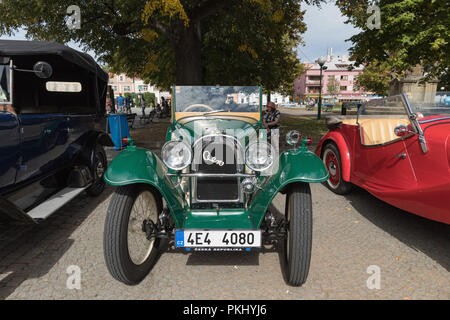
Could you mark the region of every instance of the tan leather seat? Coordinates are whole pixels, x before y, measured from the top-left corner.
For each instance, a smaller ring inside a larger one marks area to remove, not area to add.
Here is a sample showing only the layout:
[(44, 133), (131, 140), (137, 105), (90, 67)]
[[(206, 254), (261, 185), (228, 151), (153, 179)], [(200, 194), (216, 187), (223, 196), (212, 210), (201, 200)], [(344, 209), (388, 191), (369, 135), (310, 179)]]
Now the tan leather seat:
[[(395, 127), (401, 124), (407, 125), (411, 124), (407, 118), (370, 118), (368, 119), (359, 119), (358, 123), (359, 122), (362, 134), (363, 139), (362, 143), (367, 146), (383, 144), (394, 140), (398, 139), (394, 132)], [(343, 124), (352, 125), (357, 125), (356, 119), (347, 119), (343, 120)]]

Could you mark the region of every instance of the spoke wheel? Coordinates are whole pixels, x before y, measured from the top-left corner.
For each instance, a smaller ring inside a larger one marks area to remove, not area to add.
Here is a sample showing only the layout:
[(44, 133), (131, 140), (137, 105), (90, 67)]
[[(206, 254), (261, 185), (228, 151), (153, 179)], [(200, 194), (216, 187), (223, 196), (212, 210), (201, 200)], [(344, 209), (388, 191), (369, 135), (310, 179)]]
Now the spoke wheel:
[(151, 270), (159, 258), (160, 252), (160, 239), (153, 237), (148, 238), (144, 226), (151, 221), (156, 224), (160, 213), (162, 212), (162, 200), (161, 196), (154, 188), (144, 185), (131, 185), (121, 187), (117, 189), (113, 196), (108, 209), (105, 222), (104, 237), (104, 252), (106, 264), (109, 271), (114, 278), (128, 285), (133, 285), (137, 284), (143, 280)]
[(146, 261), (154, 247), (155, 242), (155, 238), (148, 239), (143, 227), (146, 221), (151, 221), (156, 225), (158, 217), (157, 204), (154, 195), (149, 191), (145, 190), (138, 195), (132, 208), (128, 224), (127, 244), (130, 257), (132, 261), (135, 265), (141, 265)]

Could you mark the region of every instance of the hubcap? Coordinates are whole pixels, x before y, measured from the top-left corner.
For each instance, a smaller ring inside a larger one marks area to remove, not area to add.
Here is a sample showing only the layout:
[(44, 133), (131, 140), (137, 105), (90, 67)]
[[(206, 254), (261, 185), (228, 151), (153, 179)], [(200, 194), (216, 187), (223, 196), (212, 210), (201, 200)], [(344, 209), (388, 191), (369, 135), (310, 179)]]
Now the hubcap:
[(329, 186), (335, 189), (339, 186), (340, 180), (340, 172), (339, 163), (337, 157), (333, 151), (329, 149), (327, 151), (326, 149), (323, 159), (324, 163), (327, 168), (329, 172), (329, 178), (328, 182)]
[(146, 220), (150, 220), (154, 223), (156, 223), (158, 215), (156, 201), (153, 195), (150, 191), (144, 191), (137, 197), (131, 211), (128, 226), (128, 234), (127, 238), (129, 255), (133, 263), (137, 265), (143, 264), (149, 256), (154, 246), (155, 238), (148, 240), (145, 230), (143, 230), (143, 225)]
[(98, 178), (101, 178), (103, 175), (105, 171), (103, 164), (101, 160), (99, 160), (96, 167), (96, 173)]

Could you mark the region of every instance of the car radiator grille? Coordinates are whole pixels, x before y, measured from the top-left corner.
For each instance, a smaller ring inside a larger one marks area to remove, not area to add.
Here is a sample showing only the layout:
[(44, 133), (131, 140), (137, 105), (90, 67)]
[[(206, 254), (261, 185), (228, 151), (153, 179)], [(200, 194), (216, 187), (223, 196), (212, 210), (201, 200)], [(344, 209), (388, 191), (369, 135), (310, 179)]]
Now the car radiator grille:
[[(196, 171), (200, 173), (213, 174), (234, 174), (238, 172), (237, 152), (235, 152), (235, 146), (232, 144), (218, 143), (213, 139), (210, 141), (206, 140), (202, 141), (201, 156), (201, 160), (197, 167)], [(203, 177), (198, 177), (195, 184), (196, 190), (196, 202), (231, 202), (240, 201), (239, 178), (219, 177), (209, 178)], [(209, 162), (204, 160), (204, 152), (208, 152), (211, 158), (215, 158), (219, 161), (224, 161), (223, 165), (216, 163)], [(233, 159), (232, 161), (225, 161), (228, 160)]]

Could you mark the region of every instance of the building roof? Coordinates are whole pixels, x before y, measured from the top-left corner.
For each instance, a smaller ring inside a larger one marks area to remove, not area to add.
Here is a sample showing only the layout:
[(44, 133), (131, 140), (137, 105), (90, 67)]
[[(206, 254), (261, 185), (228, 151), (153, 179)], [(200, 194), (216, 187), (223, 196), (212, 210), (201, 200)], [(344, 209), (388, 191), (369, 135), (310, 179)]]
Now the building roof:
[[(326, 61), (324, 65), (326, 66), (328, 71), (348, 71), (350, 67), (352, 67), (352, 71), (360, 71), (364, 69), (365, 68), (361, 65), (357, 67), (353, 65), (356, 63), (354, 61), (350, 61), (344, 56), (340, 57), (328, 56)], [(310, 66), (309, 70), (318, 70), (321, 68), (320, 67), (316, 61), (315, 63), (309, 64)]]

